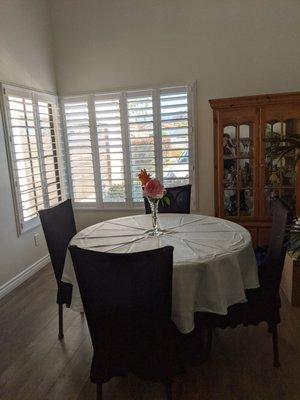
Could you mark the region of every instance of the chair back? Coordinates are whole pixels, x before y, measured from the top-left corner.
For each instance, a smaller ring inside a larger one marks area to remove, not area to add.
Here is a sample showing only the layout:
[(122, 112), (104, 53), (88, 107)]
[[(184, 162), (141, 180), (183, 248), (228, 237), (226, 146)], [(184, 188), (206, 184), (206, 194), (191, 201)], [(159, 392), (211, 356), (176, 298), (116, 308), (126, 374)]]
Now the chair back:
[[(165, 324), (171, 321), (172, 283), (173, 248), (169, 246), (159, 249), (136, 253), (123, 254), (105, 253), (81, 249), (71, 245), (70, 250), (83, 304), (92, 340), (94, 351), (94, 355), (91, 372), (91, 380), (96, 383), (108, 381), (111, 377), (135, 371), (139, 363), (146, 363), (146, 370), (151, 368), (144, 353), (151, 352), (151, 337), (156, 327), (158, 332), (163, 335)], [(163, 345), (162, 335), (159, 339)]]
[(44, 233), (50, 256), (57, 282), (59, 283), (61, 279), (63, 271), (66, 253), (70, 241), (76, 233), (76, 228), (71, 200), (69, 199), (49, 209), (40, 210), (39, 214)]
[(271, 231), (269, 245), (266, 257), (262, 264), (263, 272), (265, 279), (265, 283), (270, 284), (273, 288), (279, 289), (284, 263), (287, 247), (287, 226), (292, 222), (293, 216), (291, 209), (288, 206), (282, 199), (277, 199), (274, 205)]
[[(170, 200), (170, 205), (164, 204), (160, 201), (158, 209), (159, 213), (178, 213), (189, 214), (190, 212), (191, 185), (192, 184), (188, 184), (188, 185), (166, 188), (167, 193), (166, 194)], [(150, 214), (151, 212), (150, 206), (148, 202), (147, 198), (144, 198), (145, 210), (146, 214)]]

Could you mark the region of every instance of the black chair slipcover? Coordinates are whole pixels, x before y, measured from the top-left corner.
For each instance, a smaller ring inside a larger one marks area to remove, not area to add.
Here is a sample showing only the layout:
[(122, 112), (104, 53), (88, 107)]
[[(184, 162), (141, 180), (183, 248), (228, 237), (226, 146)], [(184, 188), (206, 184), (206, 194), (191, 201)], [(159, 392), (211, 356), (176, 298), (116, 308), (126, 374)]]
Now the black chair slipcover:
[[(102, 383), (106, 382), (115, 376), (122, 376), (131, 372), (143, 378), (161, 381), (167, 383), (173, 375), (182, 372), (180, 360), (180, 344), (181, 336), (171, 318), (172, 289), (173, 248), (169, 246), (155, 250), (125, 254), (104, 253), (81, 249), (71, 245), (70, 250), (76, 275), (93, 344), (94, 352), (90, 375), (92, 382), (97, 384), (98, 390), (98, 400), (102, 395)], [(169, 398), (172, 393), (169, 389)]]
[(263, 261), (258, 266), (258, 271), (260, 287), (256, 289), (250, 289), (246, 290), (247, 302), (233, 305), (228, 308), (228, 314), (224, 316), (213, 314), (207, 314), (206, 322), (209, 328), (209, 348), (211, 345), (211, 340), (212, 328), (218, 328), (235, 327), (240, 324), (247, 326), (252, 324), (256, 325), (264, 321), (268, 323), (269, 330), (272, 334), (273, 340), (274, 366), (279, 367), (279, 360), (277, 330), (277, 324), (280, 323), (280, 309), (281, 305), (279, 289), (286, 251), (286, 228), (291, 222), (293, 217), (290, 209), (281, 199), (277, 199), (275, 204), (270, 239), (267, 254)]
[(72, 285), (61, 281), (64, 266), (65, 258), (69, 243), (76, 233), (76, 228), (71, 200), (69, 199), (49, 209), (40, 210), (39, 214), (51, 260), (58, 287), (57, 296), (57, 303), (59, 306), (59, 337), (63, 338), (63, 304), (69, 307), (71, 302), (72, 294)]
[[(158, 213), (178, 213), (189, 214), (190, 212), (191, 184), (175, 187), (166, 188), (167, 193), (166, 194), (170, 200), (170, 206), (160, 201), (158, 209)], [(145, 210), (146, 214), (150, 214), (151, 212), (150, 206), (147, 198), (144, 198)]]

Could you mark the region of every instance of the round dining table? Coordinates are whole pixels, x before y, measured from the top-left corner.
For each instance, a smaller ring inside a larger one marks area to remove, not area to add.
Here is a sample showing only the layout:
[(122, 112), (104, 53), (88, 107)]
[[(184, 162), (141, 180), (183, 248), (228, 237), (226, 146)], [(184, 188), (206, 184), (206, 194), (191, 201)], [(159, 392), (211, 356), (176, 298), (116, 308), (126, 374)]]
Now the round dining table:
[[(164, 231), (162, 235), (155, 237), (148, 236), (147, 232), (152, 226), (151, 214), (130, 216), (104, 221), (88, 227), (75, 235), (70, 244), (85, 249), (104, 252), (123, 253), (138, 252), (168, 246), (174, 246), (172, 296), (172, 319), (181, 333), (191, 333), (194, 328), (194, 312), (209, 312), (226, 315), (229, 306), (246, 301), (245, 289), (250, 289), (259, 287), (257, 266), (249, 232), (241, 226), (230, 221), (209, 216), (194, 214), (159, 214), (159, 227)], [(62, 281), (71, 283), (73, 287), (71, 308), (76, 311), (84, 311), (70, 253), (67, 251)]]

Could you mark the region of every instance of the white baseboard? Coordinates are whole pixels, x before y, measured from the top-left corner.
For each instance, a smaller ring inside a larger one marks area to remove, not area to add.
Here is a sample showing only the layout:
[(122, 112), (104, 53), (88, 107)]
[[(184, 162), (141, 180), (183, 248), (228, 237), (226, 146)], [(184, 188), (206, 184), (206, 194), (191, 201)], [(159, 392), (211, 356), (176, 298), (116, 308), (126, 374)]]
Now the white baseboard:
[(50, 263), (50, 258), (49, 254), (47, 254), (33, 264), (28, 267), (20, 273), (1, 286), (0, 287), (0, 299), (9, 293), (24, 282), (49, 263)]

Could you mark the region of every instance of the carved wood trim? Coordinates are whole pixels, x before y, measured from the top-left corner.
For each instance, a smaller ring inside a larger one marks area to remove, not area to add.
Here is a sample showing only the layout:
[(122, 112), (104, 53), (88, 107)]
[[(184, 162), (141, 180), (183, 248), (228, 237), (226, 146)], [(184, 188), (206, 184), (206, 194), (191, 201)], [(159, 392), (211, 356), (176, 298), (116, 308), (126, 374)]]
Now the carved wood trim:
[(249, 106), (260, 106), (269, 104), (296, 103), (300, 103), (300, 92), (290, 92), (288, 93), (284, 93), (268, 94), (249, 96), (235, 97), (229, 98), (213, 99), (209, 100), (210, 106), (211, 104), (212, 109), (224, 109), (237, 108)]

